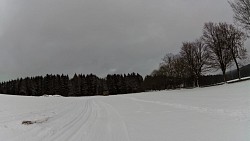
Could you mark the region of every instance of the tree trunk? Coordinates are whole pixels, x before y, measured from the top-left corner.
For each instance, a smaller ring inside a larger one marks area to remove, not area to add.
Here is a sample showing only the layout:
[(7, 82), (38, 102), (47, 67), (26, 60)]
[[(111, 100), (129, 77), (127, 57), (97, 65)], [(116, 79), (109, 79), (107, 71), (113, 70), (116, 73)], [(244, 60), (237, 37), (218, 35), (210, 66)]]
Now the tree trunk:
[(239, 79), (241, 79), (241, 76), (239, 66), (236, 58), (234, 56), (233, 58), (237, 68), (237, 74)]
[(226, 70), (223, 69), (222, 71), (223, 73), (223, 79), (225, 83), (227, 83), (226, 78)]
[(196, 79), (196, 83), (197, 87), (200, 87), (199, 82), (199, 78), (201, 77), (197, 76)]

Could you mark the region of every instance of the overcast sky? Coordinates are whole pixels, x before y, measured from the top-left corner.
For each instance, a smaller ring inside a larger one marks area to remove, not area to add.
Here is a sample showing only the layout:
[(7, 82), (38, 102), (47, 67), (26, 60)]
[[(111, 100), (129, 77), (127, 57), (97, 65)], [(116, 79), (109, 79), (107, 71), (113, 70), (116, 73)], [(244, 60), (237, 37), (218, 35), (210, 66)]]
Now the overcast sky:
[(159, 64), (166, 53), (178, 53), (183, 41), (192, 41), (202, 35), (202, 28), (205, 22), (233, 22), (233, 14), (231, 8), (226, 0), (0, 0), (0, 81), (21, 77), (51, 74), (66, 74), (83, 73), (83, 74), (94, 73), (103, 78), (107, 73), (126, 73), (137, 72), (143, 75), (150, 74), (153, 70), (158, 68)]

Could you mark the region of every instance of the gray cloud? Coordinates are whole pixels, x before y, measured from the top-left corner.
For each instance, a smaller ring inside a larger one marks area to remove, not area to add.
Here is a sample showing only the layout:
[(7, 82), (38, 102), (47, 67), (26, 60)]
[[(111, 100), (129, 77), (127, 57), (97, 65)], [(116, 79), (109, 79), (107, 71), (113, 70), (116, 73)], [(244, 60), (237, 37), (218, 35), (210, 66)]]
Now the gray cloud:
[(182, 41), (191, 41), (201, 36), (203, 24), (209, 21), (217, 22), (224, 21), (232, 23), (232, 11), (226, 0), (216, 1), (218, 0), (177, 0), (173, 1), (167, 0), (107, 0), (103, 1), (95, 0), (43, 0), (39, 1), (29, 0), (0, 0), (0, 61), (0, 79), (4, 80), (26, 76), (43, 75), (47, 73), (51, 73), (55, 74), (60, 73), (70, 74), (79, 73), (94, 73), (100, 76), (104, 76), (108, 73), (122, 73), (137, 72), (144, 75), (150, 73), (153, 69), (157, 68), (163, 56), (168, 52), (177, 53), (181, 45)]

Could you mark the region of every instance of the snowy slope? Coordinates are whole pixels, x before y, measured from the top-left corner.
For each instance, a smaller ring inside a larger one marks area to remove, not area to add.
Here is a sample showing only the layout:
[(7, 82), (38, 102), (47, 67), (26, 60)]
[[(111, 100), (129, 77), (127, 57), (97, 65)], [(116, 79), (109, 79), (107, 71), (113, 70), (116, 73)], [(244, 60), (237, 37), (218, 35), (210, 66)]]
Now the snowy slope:
[[(65, 98), (63, 97), (25, 97), (0, 95), (0, 141), (168, 141), (250, 141), (250, 81), (246, 81), (233, 84), (228, 84), (215, 87), (168, 91), (152, 92), (136, 94), (102, 97)], [(26, 125), (22, 124), (23, 121), (31, 121), (35, 124)]]

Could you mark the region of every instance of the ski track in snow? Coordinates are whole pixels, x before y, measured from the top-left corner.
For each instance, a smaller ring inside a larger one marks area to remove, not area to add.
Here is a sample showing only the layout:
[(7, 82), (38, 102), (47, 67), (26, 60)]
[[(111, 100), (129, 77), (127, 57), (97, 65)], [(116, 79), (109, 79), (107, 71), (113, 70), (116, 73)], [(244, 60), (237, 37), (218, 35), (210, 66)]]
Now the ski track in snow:
[[(129, 141), (129, 137), (126, 125), (116, 110), (110, 105), (100, 101), (88, 98), (84, 99), (73, 101), (75, 102), (61, 104), (51, 108), (33, 112), (18, 114), (12, 119), (13, 115), (0, 117), (0, 128), (8, 128), (15, 131), (21, 133), (13, 137), (9, 136), (6, 141), (34, 140), (45, 141), (62, 141), (91, 140), (114, 141)], [(22, 125), (21, 122), (25, 120), (32, 120), (40, 122), (30, 125)], [(65, 108), (60, 108), (63, 106)]]
[(206, 107), (202, 107), (186, 105), (175, 103), (169, 103), (157, 101), (153, 101), (140, 99), (132, 97), (131, 97), (128, 99), (138, 102), (142, 102), (154, 104), (165, 106), (173, 107), (173, 108), (185, 110), (189, 111), (193, 111), (201, 113), (214, 114), (231, 117), (236, 120), (243, 121), (250, 121), (250, 109), (238, 110), (231, 110), (221, 109), (217, 109)]

